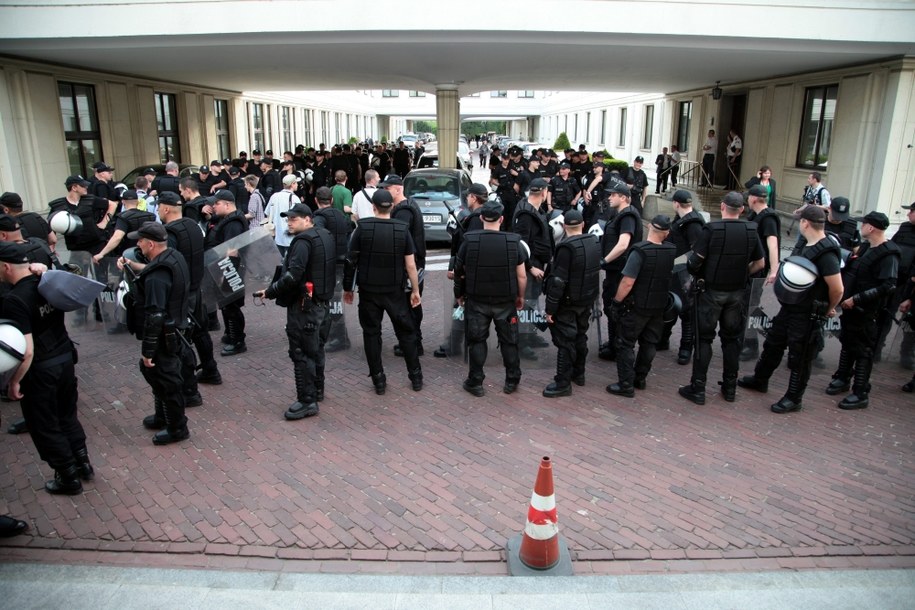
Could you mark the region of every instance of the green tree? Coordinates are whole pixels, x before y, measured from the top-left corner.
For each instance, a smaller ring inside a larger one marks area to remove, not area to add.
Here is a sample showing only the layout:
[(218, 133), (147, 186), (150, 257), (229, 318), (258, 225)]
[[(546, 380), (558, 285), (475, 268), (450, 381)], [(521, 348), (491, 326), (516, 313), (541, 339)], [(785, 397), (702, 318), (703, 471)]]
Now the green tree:
[(437, 134), (437, 121), (418, 120), (414, 122), (414, 132), (419, 133), (430, 133)]
[(566, 133), (565, 132), (561, 132), (554, 143), (553, 148), (558, 153), (567, 149), (571, 148), (571, 143)]

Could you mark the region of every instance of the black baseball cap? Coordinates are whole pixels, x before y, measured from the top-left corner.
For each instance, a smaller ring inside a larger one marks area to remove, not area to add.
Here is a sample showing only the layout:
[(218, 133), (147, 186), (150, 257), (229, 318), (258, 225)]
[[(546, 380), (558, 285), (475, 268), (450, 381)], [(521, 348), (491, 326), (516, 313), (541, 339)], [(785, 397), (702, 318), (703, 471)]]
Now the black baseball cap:
[(324, 202), (332, 201), (332, 191), (329, 187), (323, 186), (316, 189), (315, 196), (316, 200)]
[(178, 194), (169, 191), (165, 191), (160, 194), (157, 201), (159, 205), (165, 204), (166, 205), (170, 205), (181, 206), (181, 200)]
[(79, 185), (87, 188), (92, 184), (80, 175), (74, 175), (67, 178), (65, 182), (65, 187), (68, 189), (75, 185)]
[(130, 189), (124, 191), (121, 196), (121, 200), (138, 200), (139, 196), (136, 190)]
[(0, 262), (19, 264), (27, 263), (31, 262), (30, 257), (30, 252), (38, 247), (30, 242), (0, 242)]
[(4, 192), (0, 198), (0, 205), (10, 208), (18, 209), (23, 207), (23, 201), (20, 195), (14, 192)]
[(742, 194), (735, 191), (731, 191), (722, 199), (722, 203), (731, 208), (740, 209), (744, 207), (745, 203), (744, 198)]
[(372, 196), (372, 202), (376, 207), (384, 209), (390, 208), (393, 204), (393, 197), (390, 192), (382, 188), (378, 188)]
[(288, 210), (280, 214), (281, 217), (312, 217), (313, 213), (310, 207), (303, 203), (297, 203)]
[(203, 165), (198, 168), (199, 173), (206, 173), (206, 174), (210, 173), (209, 166)]
[(682, 204), (691, 204), (692, 200), (692, 196), (690, 192), (683, 189), (679, 189), (675, 191), (672, 197), (672, 201)]
[(617, 180), (615, 181), (611, 181), (611, 184), (607, 192), (611, 194), (615, 193), (627, 196), (631, 196), (631, 192), (627, 184), (621, 181)]
[(820, 224), (825, 223), (826, 219), (826, 212), (819, 206), (813, 205), (809, 205), (801, 211), (800, 218), (801, 219)]
[(559, 164), (559, 168), (562, 169), (571, 169), (571, 165), (568, 161), (564, 161)]
[(215, 193), (214, 197), (214, 201), (225, 201), (235, 203), (236, 199), (232, 192), (226, 189), (220, 189)]
[(258, 149), (253, 149), (252, 151), (252, 155), (261, 155), (261, 151)]
[(641, 156), (637, 156), (634, 160), (634, 162), (644, 163), (644, 158)]
[(531, 181), (529, 186), (529, 190), (533, 192), (538, 192), (543, 190), (547, 188), (548, 184), (544, 179), (540, 178), (536, 178)]
[(581, 224), (584, 222), (582, 213), (577, 210), (571, 209), (563, 213), (563, 224), (566, 226), (576, 226)]
[(914, 202), (909, 205), (906, 206), (902, 206), (902, 209), (909, 211), (911, 211), (915, 210), (915, 202)]
[(154, 221), (147, 221), (142, 224), (140, 228), (136, 231), (128, 233), (127, 237), (132, 240), (136, 240), (143, 238), (158, 242), (163, 242), (167, 241), (167, 233), (165, 228), (160, 224)]
[(154, 169), (150, 167), (151, 168), (146, 168), (142, 173), (141, 175), (145, 176), (150, 175), (157, 175), (157, 171)]
[(869, 224), (877, 229), (884, 230), (889, 227), (889, 218), (884, 214), (879, 212), (873, 211), (867, 214), (863, 217), (853, 219), (859, 222)]
[(378, 186), (384, 188), (390, 186), (403, 186), (403, 181), (401, 177), (397, 174), (388, 174), (384, 179)]
[(485, 220), (492, 222), (497, 221), (504, 214), (504, 208), (500, 201), (492, 200), (487, 200), (481, 208), (481, 217)]
[(652, 227), (660, 231), (666, 231), (670, 230), (671, 223), (669, 217), (665, 215), (660, 214), (653, 217), (650, 223)]
[(768, 190), (764, 186), (760, 184), (756, 184), (749, 189), (748, 195), (756, 197), (768, 197)]
[(234, 166), (230, 166), (228, 170), (228, 173), (233, 176), (239, 175), (240, 174), (240, 170), (238, 167)]
[(92, 165), (92, 169), (93, 169), (97, 172), (110, 171), (114, 171), (115, 168), (108, 165), (104, 162), (100, 161)]
[(215, 159), (211, 161), (209, 165), (212, 166), (220, 166), (220, 168), (223, 164), (219, 159)]
[(835, 218), (839, 220), (844, 220), (849, 217), (850, 209), (850, 203), (848, 199), (844, 197), (834, 197), (830, 203), (830, 208)]
[(2, 214), (0, 217), (0, 231), (9, 232), (18, 230), (21, 226), (18, 220), (13, 216), (6, 214)]
[(487, 188), (483, 185), (478, 183), (474, 183), (468, 190), (468, 194), (471, 194), (480, 197), (484, 198), (488, 197), (488, 192)]
[(272, 150), (268, 149), (269, 150), (266, 150), (265, 154), (268, 155), (272, 156), (274, 154)]

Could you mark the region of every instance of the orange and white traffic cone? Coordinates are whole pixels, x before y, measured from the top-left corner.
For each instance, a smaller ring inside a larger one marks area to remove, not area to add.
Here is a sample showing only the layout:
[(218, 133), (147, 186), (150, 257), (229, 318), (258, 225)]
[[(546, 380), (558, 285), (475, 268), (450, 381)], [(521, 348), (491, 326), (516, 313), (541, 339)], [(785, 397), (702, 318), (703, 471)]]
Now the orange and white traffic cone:
[(522, 534), (511, 539), (508, 544), (508, 555), (509, 571), (511, 575), (547, 574), (552, 575), (572, 575), (572, 570), (570, 554), (563, 539), (559, 536), (557, 512), (554, 491), (551, 461), (549, 457), (543, 457), (536, 480), (529, 507), (526, 524)]

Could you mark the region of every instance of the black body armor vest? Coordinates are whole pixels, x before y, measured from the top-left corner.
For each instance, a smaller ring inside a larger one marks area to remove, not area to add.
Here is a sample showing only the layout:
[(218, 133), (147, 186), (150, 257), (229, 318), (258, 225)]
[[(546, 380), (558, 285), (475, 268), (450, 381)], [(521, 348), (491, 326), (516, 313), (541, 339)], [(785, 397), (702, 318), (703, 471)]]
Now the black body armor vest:
[(340, 210), (332, 207), (318, 209), (314, 212), (315, 216), (323, 218), (325, 228), (333, 237), (335, 248), (333, 257), (335, 261), (342, 262), (345, 258), (348, 246), (348, 241), (351, 230), (351, 223)]
[[(185, 329), (188, 324), (189, 305), (188, 300), (189, 293), (188, 289), (189, 283), (188, 271), (183, 256), (174, 249), (167, 248), (144, 268), (138, 277), (135, 286), (137, 293), (135, 298), (136, 308), (142, 317), (144, 313), (145, 301), (144, 287), (145, 279), (154, 271), (161, 268), (167, 269), (171, 277), (171, 289), (166, 310), (167, 322), (172, 322), (177, 329)], [(143, 325), (140, 324), (136, 327), (141, 334), (143, 331)]]
[(175, 238), (175, 248), (184, 258), (188, 269), (190, 290), (194, 294), (200, 287), (204, 273), (204, 238), (198, 224), (189, 218), (183, 217), (165, 225), (166, 231)]
[(358, 285), (362, 291), (373, 293), (387, 293), (403, 291), (406, 275), (404, 261), (406, 246), (407, 225), (401, 221), (390, 219), (366, 218), (359, 222), (359, 243), (353, 246), (359, 251), (358, 270)]
[(248, 221), (240, 211), (236, 210), (219, 219), (206, 236), (205, 241), (205, 248), (209, 249), (221, 244), (226, 240), (225, 234), (228, 226), (232, 223), (239, 223), (243, 231), (248, 229)]
[(465, 289), (467, 297), (487, 303), (499, 303), (514, 300), (518, 293), (516, 267), (520, 262), (518, 252), (520, 236), (515, 233), (483, 230), (470, 232), (465, 235), (466, 247), (464, 265), (466, 278)]
[(560, 248), (567, 248), (571, 250), (572, 258), (566, 291), (570, 305), (576, 305), (591, 304), (600, 292), (600, 263), (601, 259), (600, 244), (594, 236), (589, 234), (583, 234), (567, 238), (557, 248), (557, 255)]
[(606, 256), (615, 247), (619, 240), (620, 236), (620, 223), (624, 218), (631, 217), (635, 219), (636, 230), (631, 237), (629, 247), (625, 253), (607, 265), (608, 270), (620, 271), (625, 265), (626, 255), (633, 245), (643, 240), (643, 230), (641, 218), (636, 210), (628, 205), (623, 211), (616, 214), (609, 220), (605, 226), (604, 233), (601, 239), (601, 244), (602, 256)]
[(668, 303), (668, 295), (670, 283), (670, 277), (676, 256), (676, 247), (670, 243), (655, 244), (648, 241), (642, 241), (632, 246), (632, 250), (638, 250), (642, 256), (642, 265), (630, 295), (636, 308), (640, 310), (647, 310), (656, 311), (665, 309)]
[(707, 224), (711, 229), (711, 237), (703, 274), (708, 288), (723, 291), (744, 290), (748, 279), (748, 267), (758, 239), (756, 223), (736, 220), (720, 220)]

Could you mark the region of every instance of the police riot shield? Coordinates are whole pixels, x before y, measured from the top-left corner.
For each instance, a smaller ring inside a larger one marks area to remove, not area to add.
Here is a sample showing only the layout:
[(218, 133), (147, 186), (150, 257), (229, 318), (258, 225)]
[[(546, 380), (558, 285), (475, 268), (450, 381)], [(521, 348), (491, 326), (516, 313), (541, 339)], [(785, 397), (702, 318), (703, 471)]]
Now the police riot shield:
[(902, 315), (897, 310), (893, 316), (888, 318), (889, 328), (882, 351), (878, 347), (882, 362), (900, 363), (903, 367), (910, 370), (915, 362), (915, 316), (910, 312)]
[(464, 308), (458, 304), (454, 296), (453, 281), (448, 279), (445, 273), (441, 272), (442, 279), (441, 286), (441, 303), (443, 307), (442, 319), (443, 323), (443, 342), (441, 346), (446, 351), (448, 356), (455, 359), (460, 358), (466, 360), (467, 356), (464, 323)]
[(343, 300), (343, 265), (339, 263), (336, 267), (336, 280), (333, 298), (329, 306), (329, 312), (331, 324), (327, 340), (325, 344), (325, 352), (334, 352), (349, 349), (351, 345), (346, 323), (345, 310)]
[(212, 311), (256, 291), (265, 289), (275, 276), (276, 270), (282, 261), (273, 237), (261, 227), (257, 227), (241, 234), (205, 252), (204, 260), (205, 270), (201, 286), (208, 311)]
[(108, 265), (97, 265), (93, 262), (91, 253), (84, 251), (70, 251), (67, 262), (71, 265), (74, 272), (78, 274), (105, 284), (106, 287), (90, 307), (77, 309), (73, 311), (65, 313), (65, 323), (70, 329), (78, 327), (88, 330), (99, 330), (99, 325), (103, 320), (101, 303), (109, 301), (110, 296), (108, 292)]
[(118, 257), (105, 257), (93, 268), (98, 270), (99, 281), (103, 281), (105, 286), (98, 298), (98, 304), (104, 328), (110, 333), (126, 331), (126, 310), (120, 301), (120, 297), (126, 292), (127, 284), (125, 275), (131, 273), (129, 270), (119, 270), (117, 266)]
[(523, 368), (550, 368), (555, 366), (556, 351), (552, 346), (551, 337), (545, 311), (545, 297), (542, 293), (542, 280), (537, 280), (528, 273), (524, 307), (517, 312), (518, 323), (519, 349)]

